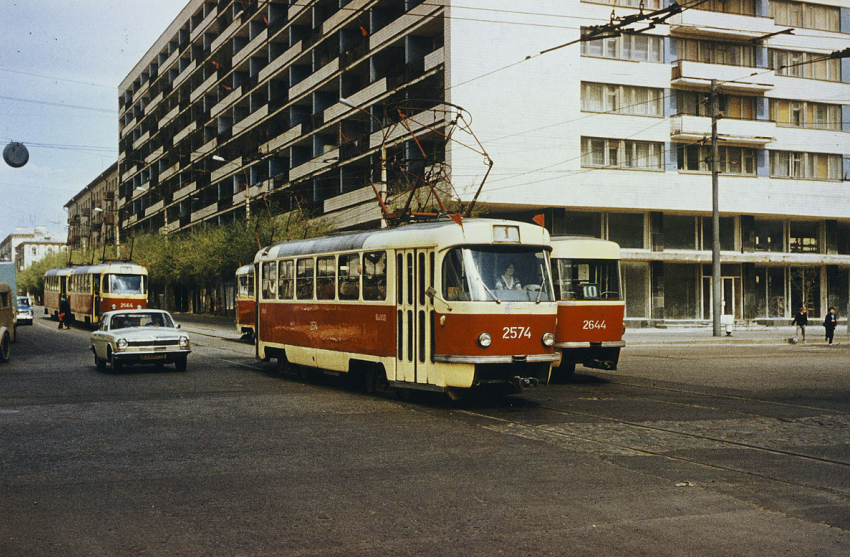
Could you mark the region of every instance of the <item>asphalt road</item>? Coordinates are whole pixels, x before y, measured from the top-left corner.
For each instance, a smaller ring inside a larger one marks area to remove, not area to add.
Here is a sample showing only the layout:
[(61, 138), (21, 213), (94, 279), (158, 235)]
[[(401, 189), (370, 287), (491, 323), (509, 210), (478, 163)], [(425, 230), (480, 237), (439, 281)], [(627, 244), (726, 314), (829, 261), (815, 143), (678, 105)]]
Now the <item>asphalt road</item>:
[(335, 378), (306, 382), (276, 375), (273, 363), (256, 362), (251, 346), (196, 333), (187, 373), (167, 368), (131, 368), (119, 374), (95, 370), (85, 330), (58, 331), (54, 322), (38, 319), (33, 327), (22, 328), (10, 363), (0, 367), (0, 556), (197, 555), (594, 555), (701, 556), (850, 555), (850, 346), (629, 346), (617, 372), (579, 371), (572, 383), (532, 389), (500, 400), (480, 396), (457, 404), (433, 395), (410, 402), (356, 392)]

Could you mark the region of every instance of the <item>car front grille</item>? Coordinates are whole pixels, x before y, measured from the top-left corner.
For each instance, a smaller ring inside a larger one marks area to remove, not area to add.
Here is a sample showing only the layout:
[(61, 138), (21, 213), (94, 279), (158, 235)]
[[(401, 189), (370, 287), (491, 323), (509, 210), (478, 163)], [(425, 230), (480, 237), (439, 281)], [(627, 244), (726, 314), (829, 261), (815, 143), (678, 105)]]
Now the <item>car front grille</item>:
[(169, 339), (167, 340), (139, 341), (129, 341), (128, 344), (129, 347), (149, 347), (172, 346), (179, 346), (179, 339)]

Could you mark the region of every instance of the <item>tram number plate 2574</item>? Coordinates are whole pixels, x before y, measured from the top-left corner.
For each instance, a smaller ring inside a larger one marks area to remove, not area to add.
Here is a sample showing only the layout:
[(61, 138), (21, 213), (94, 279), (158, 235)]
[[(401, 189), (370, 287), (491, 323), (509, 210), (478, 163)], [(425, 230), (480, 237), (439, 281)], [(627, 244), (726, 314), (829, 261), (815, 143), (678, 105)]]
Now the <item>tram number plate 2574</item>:
[(587, 330), (606, 329), (606, 322), (603, 320), (584, 320), (582, 329)]
[(516, 326), (512, 327), (503, 327), (503, 339), (510, 339), (531, 338), (530, 327)]

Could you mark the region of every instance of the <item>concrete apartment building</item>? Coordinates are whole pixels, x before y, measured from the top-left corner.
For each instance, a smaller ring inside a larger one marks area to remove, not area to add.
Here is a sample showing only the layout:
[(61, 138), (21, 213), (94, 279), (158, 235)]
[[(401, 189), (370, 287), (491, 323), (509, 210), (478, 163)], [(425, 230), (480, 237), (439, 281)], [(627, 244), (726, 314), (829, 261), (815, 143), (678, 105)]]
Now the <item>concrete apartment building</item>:
[[(449, 0), (313, 0), (248, 2), (192, 0), (120, 86), (119, 206), (122, 230), (170, 232), (243, 217), (268, 197), (285, 210), (298, 205), (335, 220), (340, 227), (378, 226), (380, 217), (369, 180), (380, 175), (383, 110), (405, 99), (434, 99), (411, 134), (389, 136), (387, 158), (411, 158), (421, 143), (451, 170), (451, 185), (461, 201), (471, 200), (487, 169), (480, 154), (451, 142), (441, 151), (439, 133), (452, 124), (440, 101), (464, 107), (474, 118), (472, 129), (495, 164), (478, 201), (489, 213), (527, 220), (541, 213), (553, 234), (586, 234), (615, 240), (624, 248), (623, 284), (630, 324), (707, 320), (711, 318), (711, 192), (708, 96), (712, 79), (720, 85), (720, 204), (724, 311), (740, 320), (785, 321), (803, 300), (815, 318), (833, 304), (846, 316), (850, 294), (850, 60), (824, 57), (847, 47), (850, 36), (850, 3), (842, 0), (813, 3), (778, 0), (707, 0), (644, 32), (577, 43), (585, 28), (639, 12), (636, 0), (560, 0), (464, 2)], [(659, 0), (643, 0), (643, 13), (665, 7)]]
[(105, 245), (115, 245), (120, 239), (117, 218), (116, 195), (118, 188), (118, 163), (116, 162), (87, 185), (70, 200), (64, 206), (68, 214), (68, 245), (74, 249), (83, 251), (101, 248)]

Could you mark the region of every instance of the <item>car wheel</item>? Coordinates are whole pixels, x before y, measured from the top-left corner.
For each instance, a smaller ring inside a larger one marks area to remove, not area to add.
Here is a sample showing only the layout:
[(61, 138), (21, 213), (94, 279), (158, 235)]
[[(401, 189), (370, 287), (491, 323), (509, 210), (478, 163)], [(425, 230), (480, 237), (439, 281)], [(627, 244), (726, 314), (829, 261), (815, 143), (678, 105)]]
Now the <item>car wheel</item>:
[(0, 340), (0, 363), (8, 362), (10, 358), (11, 346), (10, 347), (11, 341), (10, 336), (8, 332), (5, 332)]
[(95, 351), (94, 356), (95, 364), (97, 368), (99, 371), (103, 371), (106, 369), (107, 363), (106, 361), (98, 357), (98, 356)]
[(187, 367), (187, 358), (186, 356), (182, 356), (175, 360), (175, 367), (177, 371), (186, 371)]
[(123, 366), (121, 362), (116, 359), (113, 352), (109, 351), (108, 355), (112, 371), (116, 373), (121, 371)]

